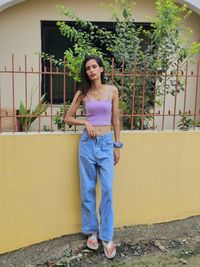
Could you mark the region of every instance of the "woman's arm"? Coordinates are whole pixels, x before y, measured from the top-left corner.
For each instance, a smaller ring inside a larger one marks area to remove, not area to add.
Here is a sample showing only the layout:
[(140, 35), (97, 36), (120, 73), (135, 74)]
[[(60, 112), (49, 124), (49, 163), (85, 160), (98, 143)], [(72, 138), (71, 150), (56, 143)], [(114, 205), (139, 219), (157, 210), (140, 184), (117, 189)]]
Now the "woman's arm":
[(119, 102), (118, 89), (115, 87), (113, 87), (113, 97), (112, 114), (112, 124), (113, 124), (115, 140), (116, 142), (120, 142), (120, 129), (119, 112)]
[(72, 102), (68, 111), (64, 119), (64, 122), (70, 125), (84, 125), (90, 137), (94, 137), (95, 135), (95, 130), (94, 126), (93, 126), (86, 120), (82, 120), (74, 118), (74, 115), (79, 107), (84, 97), (85, 96), (81, 95), (81, 91), (77, 91)]
[[(115, 142), (120, 142), (120, 129), (119, 112), (119, 102), (118, 89), (115, 87), (113, 87), (113, 97), (112, 114), (112, 121), (114, 132)], [(117, 164), (120, 158), (120, 150), (119, 148), (115, 148), (114, 151), (114, 164)]]
[(77, 119), (74, 118), (74, 114), (75, 114), (80, 105), (82, 100), (83, 100), (83, 96), (81, 96), (81, 92), (79, 91), (78, 91), (77, 92), (74, 97), (74, 98), (66, 115), (64, 119), (64, 122), (70, 125), (85, 125), (85, 120), (81, 120)]

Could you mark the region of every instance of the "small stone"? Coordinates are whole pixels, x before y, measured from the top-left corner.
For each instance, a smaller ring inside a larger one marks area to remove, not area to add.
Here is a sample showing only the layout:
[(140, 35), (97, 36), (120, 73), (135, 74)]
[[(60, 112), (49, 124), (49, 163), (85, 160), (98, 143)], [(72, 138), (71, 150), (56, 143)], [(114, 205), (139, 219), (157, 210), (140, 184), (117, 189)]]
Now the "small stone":
[(188, 244), (188, 241), (185, 239), (184, 239), (179, 242), (183, 245), (184, 244)]
[(43, 253), (47, 253), (49, 251), (49, 247), (45, 247), (44, 249), (43, 247)]
[(140, 256), (140, 253), (137, 251), (135, 251), (134, 254), (136, 256)]
[(180, 259), (180, 262), (185, 265), (187, 265), (189, 263), (183, 259)]
[(156, 240), (157, 241), (154, 241), (155, 246), (159, 248), (162, 252), (166, 252), (167, 250), (160, 242)]
[(84, 249), (80, 252), (85, 253), (92, 253), (92, 250), (86, 249)]

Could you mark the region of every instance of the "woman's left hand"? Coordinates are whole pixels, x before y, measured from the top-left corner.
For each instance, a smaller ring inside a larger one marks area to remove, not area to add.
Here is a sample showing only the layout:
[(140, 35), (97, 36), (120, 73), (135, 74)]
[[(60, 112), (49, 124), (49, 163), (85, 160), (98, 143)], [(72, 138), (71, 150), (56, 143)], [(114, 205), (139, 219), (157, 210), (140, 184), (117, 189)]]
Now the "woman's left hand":
[(120, 149), (118, 148), (114, 148), (114, 165), (115, 165), (119, 162), (120, 156)]

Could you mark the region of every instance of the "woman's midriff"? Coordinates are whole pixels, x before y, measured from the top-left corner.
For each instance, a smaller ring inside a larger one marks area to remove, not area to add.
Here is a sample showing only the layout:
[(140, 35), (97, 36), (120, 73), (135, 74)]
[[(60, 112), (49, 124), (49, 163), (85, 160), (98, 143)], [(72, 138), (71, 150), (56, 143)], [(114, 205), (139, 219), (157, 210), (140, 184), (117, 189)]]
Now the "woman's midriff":
[(110, 125), (106, 126), (98, 125), (100, 126), (97, 125), (95, 126), (94, 126), (96, 130), (96, 134), (99, 135), (101, 135), (111, 131), (111, 126)]

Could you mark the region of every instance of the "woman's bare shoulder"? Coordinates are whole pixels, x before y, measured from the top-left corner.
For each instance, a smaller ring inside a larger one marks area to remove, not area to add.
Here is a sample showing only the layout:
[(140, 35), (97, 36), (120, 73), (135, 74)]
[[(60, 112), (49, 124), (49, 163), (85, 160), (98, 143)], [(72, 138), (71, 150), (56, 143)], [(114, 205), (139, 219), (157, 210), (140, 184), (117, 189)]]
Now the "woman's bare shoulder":
[(117, 94), (118, 94), (118, 89), (115, 85), (111, 84), (108, 85), (111, 91), (113, 96)]
[(85, 95), (80, 91), (82, 90), (77, 90), (76, 94), (75, 94), (74, 98), (77, 102), (78, 99), (80, 102), (83, 101), (84, 97), (85, 99)]
[(111, 90), (112, 88), (112, 91), (118, 91), (118, 89), (115, 85), (111, 84), (107, 84), (107, 87), (108, 85)]

